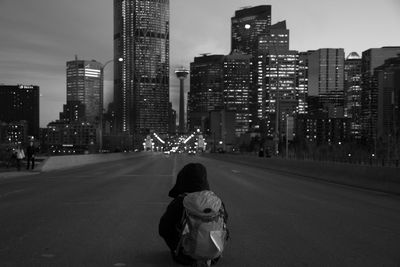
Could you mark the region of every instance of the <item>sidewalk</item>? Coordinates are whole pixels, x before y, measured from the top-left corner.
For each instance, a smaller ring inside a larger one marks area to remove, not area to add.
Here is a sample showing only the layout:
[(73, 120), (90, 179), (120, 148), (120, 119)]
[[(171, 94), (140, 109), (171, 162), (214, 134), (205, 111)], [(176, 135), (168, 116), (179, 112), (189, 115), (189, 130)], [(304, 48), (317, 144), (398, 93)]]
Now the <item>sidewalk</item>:
[(13, 170), (4, 170), (2, 167), (0, 170), (0, 179), (5, 178), (19, 177), (24, 176), (35, 175), (40, 173), (40, 170), (30, 170), (22, 169), (21, 167), (21, 171)]
[(35, 175), (41, 173), (41, 169), (44, 161), (41, 157), (35, 164), (35, 168), (32, 170), (27, 170), (26, 167), (26, 162), (22, 160), (21, 169), (19, 172), (15, 166), (6, 167), (4, 166), (0, 167), (0, 179), (5, 178), (19, 177), (24, 176)]

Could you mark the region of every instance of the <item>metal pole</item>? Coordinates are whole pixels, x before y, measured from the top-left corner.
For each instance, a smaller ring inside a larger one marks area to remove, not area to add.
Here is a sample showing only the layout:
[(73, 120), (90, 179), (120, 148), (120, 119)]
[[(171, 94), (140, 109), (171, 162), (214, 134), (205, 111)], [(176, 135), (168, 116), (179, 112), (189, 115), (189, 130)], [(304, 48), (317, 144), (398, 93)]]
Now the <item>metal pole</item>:
[(288, 123), (288, 117), (289, 117), (287, 113), (286, 116), (286, 159), (288, 159), (288, 128), (289, 130)]
[(276, 60), (275, 58), (277, 76), (276, 83), (276, 104), (275, 102), (276, 109), (275, 128), (275, 135), (274, 139), (275, 143), (275, 153), (277, 157), (279, 154), (279, 144), (280, 140), (279, 131), (280, 109), (280, 103), (279, 84), (280, 80), (279, 73), (279, 65), (278, 54), (275, 45), (274, 46), (275, 50), (275, 54)]

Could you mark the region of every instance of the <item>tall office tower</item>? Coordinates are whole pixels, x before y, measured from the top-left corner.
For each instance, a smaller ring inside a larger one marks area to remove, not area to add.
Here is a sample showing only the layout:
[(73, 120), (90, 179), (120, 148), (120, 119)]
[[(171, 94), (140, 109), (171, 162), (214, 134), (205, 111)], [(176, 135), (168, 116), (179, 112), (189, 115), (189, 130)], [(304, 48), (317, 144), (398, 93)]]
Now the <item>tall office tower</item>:
[(256, 114), (257, 120), (255, 124), (255, 128), (262, 128), (261, 131), (272, 137), (273, 134), (277, 128), (281, 132), (285, 129), (284, 124), (280, 122), (285, 120), (287, 115), (291, 116), (297, 111), (298, 107), (297, 76), (296, 74), (298, 58), (298, 51), (289, 50), (289, 31), (286, 27), (286, 22), (282, 21), (273, 25), (267, 29), (267, 33), (259, 35), (257, 51), (257, 106)]
[(245, 7), (239, 10), (235, 11), (235, 15), (231, 19), (231, 53), (235, 51), (239, 51), (253, 56), (252, 61), (252, 70), (251, 68), (252, 75), (250, 87), (250, 105), (251, 119), (250, 127), (252, 131), (259, 129), (255, 129), (259, 125), (257, 117), (257, 83), (256, 83), (258, 74), (257, 63), (257, 51), (259, 36), (263, 34), (267, 34), (268, 30), (271, 25), (271, 5), (259, 5), (261, 6), (249, 7)]
[(271, 5), (261, 5), (254, 7), (247, 7), (240, 10), (235, 11), (235, 16), (231, 18), (231, 51), (237, 50), (251, 55), (255, 52), (259, 35), (266, 32), (267, 28), (271, 25)]
[(344, 80), (345, 102), (345, 116), (350, 118), (351, 124), (350, 130), (350, 134), (353, 139), (359, 140), (361, 137), (361, 57), (355, 52), (351, 52), (348, 56), (345, 61), (344, 72)]
[(185, 114), (184, 109), (185, 111), (184, 92), (184, 81), (189, 73), (186, 69), (182, 68), (176, 70), (175, 73), (177, 77), (180, 81), (180, 92), (179, 111), (179, 133), (181, 134), (185, 133), (186, 126), (185, 123)]
[(298, 99), (298, 106), (297, 113), (300, 114), (307, 114), (308, 112), (308, 100), (307, 102), (308, 96), (308, 62), (309, 54), (313, 51), (310, 51), (306, 52), (299, 52), (298, 66), (297, 77)]
[(308, 71), (309, 75), (308, 88), (308, 96), (318, 96), (324, 110), (328, 112), (330, 118), (340, 118), (344, 116), (344, 49), (323, 48), (310, 53)]
[[(258, 98), (257, 105), (257, 116), (259, 124), (259, 127), (263, 127), (263, 121), (268, 135), (272, 135), (277, 126), (280, 132), (285, 132), (285, 126), (282, 122), (286, 120), (286, 116), (293, 116), (296, 112), (298, 108), (297, 76), (298, 52), (293, 50), (288, 50), (286, 51), (282, 51), (270, 52), (266, 54), (260, 54), (258, 57), (258, 67), (260, 70), (257, 81), (258, 86), (257, 93)], [(278, 114), (278, 121), (276, 117)]]
[(249, 126), (251, 121), (250, 104), (250, 86), (252, 77), (251, 74), (251, 56), (249, 55), (238, 52), (233, 52), (232, 54), (225, 56), (223, 64), (223, 83), (224, 105), (226, 110), (230, 111), (234, 111), (235, 117), (234, 127), (236, 136), (239, 136), (249, 131)]
[(66, 62), (67, 106), (70, 101), (75, 104), (79, 102), (84, 105), (83, 117), (79, 117), (78, 120), (94, 123), (99, 122), (103, 109), (103, 83), (102, 64), (94, 60), (89, 61), (87, 60), (80, 60), (75, 56), (75, 60)]
[(117, 132), (127, 135), (134, 135), (135, 147), (141, 147), (144, 136), (151, 132), (156, 132), (160, 134), (167, 133), (168, 129), (169, 78), (169, 0), (114, 0), (114, 59), (123, 58), (123, 62), (114, 61), (114, 100), (116, 108)]
[(372, 143), (374, 147), (376, 147), (377, 133), (376, 120), (377, 122), (378, 90), (376, 78), (374, 75), (374, 69), (383, 64), (386, 59), (394, 57), (400, 52), (400, 47), (383, 47), (381, 48), (372, 48), (362, 52), (362, 67), (361, 85), (362, 89), (361, 93), (362, 117), (362, 136), (368, 144)]
[(377, 138), (385, 143), (384, 147), (388, 148), (386, 154), (393, 158), (398, 159), (400, 148), (399, 146), (400, 142), (400, 53), (395, 57), (385, 60), (384, 64), (374, 70), (377, 79), (378, 91), (377, 126)]
[(209, 55), (205, 54), (200, 57), (195, 57), (194, 62), (190, 62), (190, 91), (188, 94), (188, 107), (187, 118), (189, 131), (193, 131), (199, 129), (204, 132), (206, 129), (206, 122), (209, 116), (209, 112), (215, 110), (221, 110), (224, 108), (223, 99), (223, 67), (224, 55)]
[(29, 85), (0, 85), (0, 121), (8, 123), (16, 122), (24, 120), (28, 122), (28, 135), (34, 136), (36, 138), (40, 137), (39, 136), (39, 86)]
[(282, 21), (272, 25), (265, 30), (265, 32), (259, 34), (257, 42), (257, 52), (265, 52), (269, 51), (273, 52), (289, 50), (289, 31), (286, 26), (286, 21)]

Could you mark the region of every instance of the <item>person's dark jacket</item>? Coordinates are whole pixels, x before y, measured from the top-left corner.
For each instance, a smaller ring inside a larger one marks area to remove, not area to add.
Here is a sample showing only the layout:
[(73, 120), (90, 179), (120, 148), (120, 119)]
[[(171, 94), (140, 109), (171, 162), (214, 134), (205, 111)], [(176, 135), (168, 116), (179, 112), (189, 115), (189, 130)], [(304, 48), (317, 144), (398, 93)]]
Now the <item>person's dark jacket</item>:
[(35, 151), (35, 150), (34, 146), (30, 145), (29, 145), (26, 150), (27, 152), (27, 158), (31, 158), (34, 157)]
[[(177, 248), (181, 232), (181, 222), (184, 210), (183, 202), (184, 194), (189, 193), (206, 190), (210, 190), (209, 184), (207, 178), (207, 173), (205, 168), (202, 164), (196, 163), (190, 163), (185, 166), (178, 174), (176, 182), (173, 188), (169, 192), (169, 197), (174, 198), (168, 206), (166, 211), (160, 219), (159, 228), (159, 234), (164, 239), (171, 251), (176, 261), (185, 264), (190, 264), (191, 258), (185, 257), (181, 255), (179, 258), (175, 257), (174, 252)], [(225, 220), (227, 220), (227, 214), (225, 214)]]

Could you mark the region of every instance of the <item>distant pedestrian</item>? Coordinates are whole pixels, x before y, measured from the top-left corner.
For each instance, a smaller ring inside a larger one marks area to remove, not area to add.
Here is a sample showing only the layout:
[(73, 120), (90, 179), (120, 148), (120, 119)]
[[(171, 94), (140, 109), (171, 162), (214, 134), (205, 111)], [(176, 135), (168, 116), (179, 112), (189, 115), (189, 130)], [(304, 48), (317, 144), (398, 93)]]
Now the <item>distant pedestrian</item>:
[(21, 163), (22, 159), (26, 158), (25, 157), (25, 154), (23, 149), (22, 148), (20, 144), (19, 144), (15, 150), (16, 160), (17, 170), (20, 171), (21, 167)]
[(12, 146), (8, 147), (6, 151), (7, 151), (8, 158), (7, 165), (6, 163), (7, 168), (12, 167), (10, 166), (16, 165), (16, 155), (15, 150)]
[(27, 170), (29, 170), (31, 164), (31, 168), (32, 170), (34, 169), (35, 161), (35, 148), (32, 141), (31, 141), (26, 149), (27, 159)]
[(211, 191), (207, 179), (207, 175), (205, 167), (199, 163), (189, 163), (178, 174), (175, 186), (169, 192), (169, 196), (173, 198), (166, 211), (161, 218), (159, 225), (159, 233), (164, 239), (168, 246), (175, 261), (183, 265), (200, 266), (209, 266), (216, 263), (220, 258), (229, 235), (226, 224), (228, 216), (224, 205), (221, 200)]

